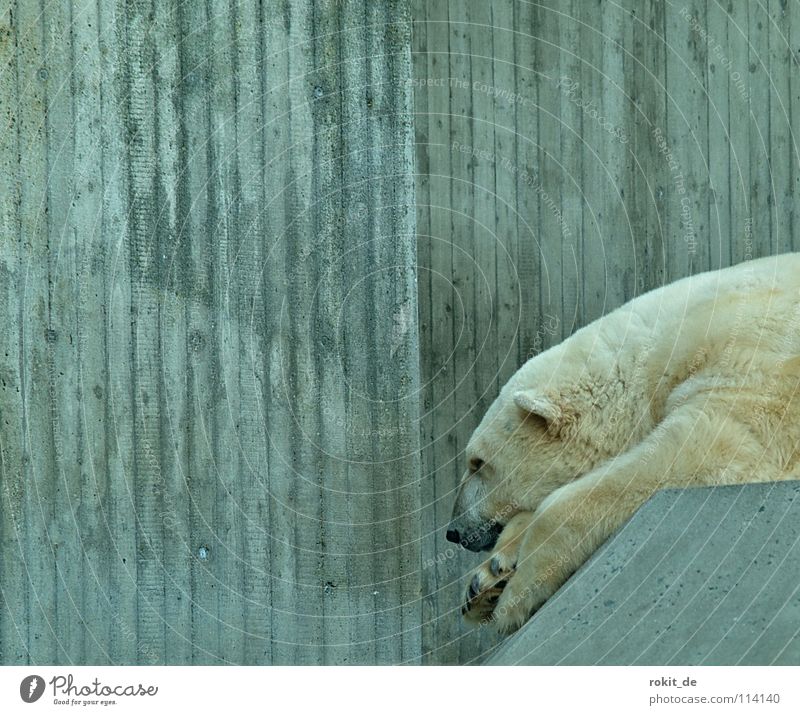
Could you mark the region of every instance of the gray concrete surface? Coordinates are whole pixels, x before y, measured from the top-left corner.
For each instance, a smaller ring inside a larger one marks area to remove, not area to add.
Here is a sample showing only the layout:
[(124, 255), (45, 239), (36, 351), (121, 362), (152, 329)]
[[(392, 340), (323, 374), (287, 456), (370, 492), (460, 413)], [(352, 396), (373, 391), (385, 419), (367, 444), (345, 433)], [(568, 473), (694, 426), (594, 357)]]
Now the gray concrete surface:
[(406, 2), (320, 2), (81, 0), (0, 3), (0, 664), (380, 663), (415, 662), (420, 654), (418, 371), (410, 20)]
[(509, 0), (414, 1), (414, 68), (418, 172), (417, 191), (420, 275), (424, 534), (423, 573), (426, 663), (469, 662), (496, 642), (488, 634), (464, 629), (455, 616), (474, 557), (448, 552), (443, 536), (464, 462), (462, 452), (472, 431), (508, 376), (525, 360), (641, 292), (689, 274), (777, 252), (800, 249), (796, 198), (800, 190), (800, 153), (795, 139), (800, 131), (800, 2), (624, 0), (592, 3), (586, 0)]
[(463, 627), (458, 613), (466, 575), (477, 561), (443, 540), (467, 439), (500, 387), (523, 361), (641, 291), (691, 272), (800, 246), (796, 229), (798, 98), (800, 3), (620, 2), (477, 0), (364, 2), (321, 0), (125, 0), (0, 1), (0, 663), (173, 663), (472, 662), (498, 639)]
[(490, 665), (800, 665), (800, 481), (690, 490), (666, 490), (655, 495), (543, 607), (520, 631), (509, 638), (486, 659)]

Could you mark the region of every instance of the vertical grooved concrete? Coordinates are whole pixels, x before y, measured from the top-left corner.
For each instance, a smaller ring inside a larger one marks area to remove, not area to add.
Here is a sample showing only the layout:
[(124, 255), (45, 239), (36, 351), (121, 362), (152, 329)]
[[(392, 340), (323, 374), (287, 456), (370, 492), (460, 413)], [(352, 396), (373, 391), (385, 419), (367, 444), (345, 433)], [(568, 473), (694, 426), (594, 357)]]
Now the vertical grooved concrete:
[(83, 2), (37, 5), (10, 3), (0, 9), (1, 86), (0, 307), (3, 319), (0, 365), (0, 517), (0, 660), (5, 663), (400, 663), (420, 660), (418, 346), (409, 11), (404, 1), (370, 5), (334, 2)]
[(798, 154), (798, 3), (714, 2), (695, 0), (680, 4), (635, 0), (614, 3), (575, 1), (422, 2), (414, 2), (415, 126), (420, 171), (417, 180), (420, 273), (424, 532), (423, 568), (426, 662), (445, 663), (476, 661), (494, 641), (482, 628), (474, 632), (459, 622), (458, 611), (475, 557), (455, 550), (443, 537), (464, 465), (463, 449), (484, 411), (513, 371), (530, 358), (636, 295), (687, 275), (798, 247), (800, 238), (795, 228)]
[(0, 562), (0, 663), (218, 663), (473, 662), (499, 641), (491, 632), (466, 630), (458, 614), (466, 574), (476, 561), (443, 540), (468, 439), (487, 406), (518, 365), (639, 292), (691, 273), (798, 246), (794, 197), (800, 189), (798, 167), (798, 3), (625, 2), (450, 2), (256, 1), (61, 0), (42, 4), (0, 0)]

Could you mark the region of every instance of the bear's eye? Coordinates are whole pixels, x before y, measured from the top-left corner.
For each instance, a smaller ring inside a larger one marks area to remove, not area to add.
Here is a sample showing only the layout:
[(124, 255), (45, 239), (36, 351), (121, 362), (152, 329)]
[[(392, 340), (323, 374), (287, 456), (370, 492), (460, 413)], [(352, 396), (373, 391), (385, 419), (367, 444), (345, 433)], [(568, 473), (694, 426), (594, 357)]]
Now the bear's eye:
[(483, 460), (476, 457), (470, 458), (469, 467), (471, 472), (474, 473), (480, 470), (485, 464)]

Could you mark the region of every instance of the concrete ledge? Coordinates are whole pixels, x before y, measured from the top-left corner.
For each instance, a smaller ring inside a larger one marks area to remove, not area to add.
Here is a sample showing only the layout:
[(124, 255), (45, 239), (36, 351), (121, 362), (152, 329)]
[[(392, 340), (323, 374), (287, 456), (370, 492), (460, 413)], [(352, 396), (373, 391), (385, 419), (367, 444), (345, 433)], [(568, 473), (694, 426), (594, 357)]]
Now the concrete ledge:
[(682, 490), (667, 490), (657, 494), (569, 580), (523, 629), (505, 641), (486, 662), (490, 664), (565, 665), (743, 665), (800, 664), (800, 481)]

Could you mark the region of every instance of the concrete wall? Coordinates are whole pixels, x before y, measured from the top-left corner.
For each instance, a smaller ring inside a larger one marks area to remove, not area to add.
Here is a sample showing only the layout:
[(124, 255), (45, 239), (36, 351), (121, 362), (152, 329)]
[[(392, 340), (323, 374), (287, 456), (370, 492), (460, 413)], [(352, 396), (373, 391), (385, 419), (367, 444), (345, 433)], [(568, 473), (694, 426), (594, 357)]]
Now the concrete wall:
[(476, 563), (476, 556), (449, 551), (443, 535), (464, 463), (462, 452), (472, 430), (507, 378), (527, 359), (641, 292), (689, 274), (800, 247), (796, 196), (800, 188), (796, 138), (800, 133), (800, 3), (632, 0), (588, 2), (584, 0), (416, 2), (413, 6), (421, 336), (423, 481), (426, 514), (423, 571), (427, 662), (470, 661), (496, 641), (486, 633), (466, 630), (454, 615), (463, 597), (465, 575)]
[(503, 383), (524, 360), (644, 289), (699, 270), (798, 246), (793, 197), (798, 185), (796, 133), (800, 120), (799, 3), (665, 3), (655, 0), (611, 2), (406, 2), (54, 0), (43, 3), (0, 0), (0, 662), (171, 663), (472, 662), (497, 639), (464, 628), (458, 612), (472, 555), (456, 553), (443, 539), (468, 436)]
[(406, 3), (105, 1), (5, 2), (0, 7), (0, 420), (0, 663), (361, 663), (414, 661), (420, 654), (418, 379), (409, 16)]

